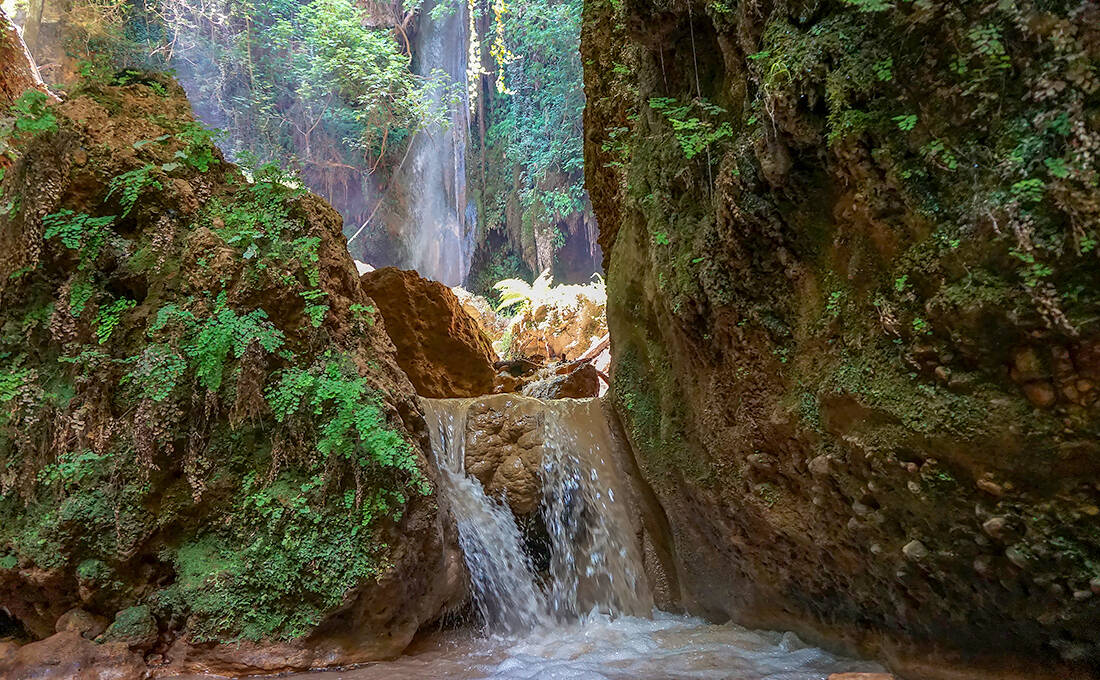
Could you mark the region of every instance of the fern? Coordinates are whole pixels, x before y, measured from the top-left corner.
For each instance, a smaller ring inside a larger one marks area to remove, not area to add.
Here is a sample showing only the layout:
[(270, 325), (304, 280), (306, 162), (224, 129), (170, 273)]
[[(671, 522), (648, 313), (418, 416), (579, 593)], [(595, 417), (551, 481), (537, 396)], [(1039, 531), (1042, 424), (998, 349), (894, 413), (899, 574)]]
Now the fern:
[(127, 363), (134, 364), (134, 368), (122, 379), (121, 384), (134, 386), (139, 398), (162, 402), (169, 397), (186, 371), (187, 364), (184, 358), (171, 347), (161, 344), (149, 344), (141, 354), (128, 359)]
[(110, 305), (101, 308), (97, 317), (95, 333), (100, 344), (105, 343), (110, 337), (114, 330), (118, 325), (123, 314), (127, 311), (134, 308), (136, 304), (136, 301), (124, 298), (116, 301)]
[(399, 433), (389, 428), (377, 397), (368, 389), (366, 380), (355, 373), (353, 368), (327, 355), (325, 362), (306, 370), (293, 368), (282, 371), (266, 392), (267, 400), (277, 422), (288, 424), (296, 417), (311, 419), (321, 417), (316, 448), (321, 454), (337, 456), (365, 468), (375, 465), (407, 472), (423, 492), (427, 492), (426, 482), (420, 475), (412, 448)]
[(537, 302), (546, 296), (553, 284), (553, 279), (549, 269), (542, 272), (532, 285), (520, 279), (508, 279), (501, 281), (494, 285), (494, 289), (499, 292), (499, 301), (496, 311), (498, 312), (518, 306), (515, 311), (520, 312), (531, 306), (537, 306)]
[(105, 202), (118, 192), (120, 205), (123, 209), (121, 217), (126, 217), (132, 210), (143, 191), (147, 188), (151, 188), (159, 190), (163, 188), (160, 182), (150, 174), (158, 168), (153, 165), (146, 165), (118, 176), (110, 180), (109, 189)]
[(160, 309), (150, 332), (156, 333), (175, 320), (184, 326), (184, 340), (180, 348), (193, 363), (197, 380), (209, 390), (216, 392), (221, 386), (225, 364), (230, 357), (239, 359), (253, 341), (269, 353), (277, 352), (285, 342), (285, 335), (270, 323), (264, 310), (256, 309), (244, 315), (239, 315), (227, 305), (227, 294), (223, 291), (216, 299), (211, 315), (201, 320), (196, 318), (190, 311), (182, 310), (173, 304)]
[(66, 248), (79, 251), (82, 269), (96, 259), (110, 235), (109, 227), (114, 223), (115, 216), (110, 216), (94, 218), (85, 214), (66, 209), (43, 217), (44, 239), (59, 238)]
[(21, 141), (39, 134), (51, 132), (58, 130), (56, 115), (48, 107), (49, 98), (46, 94), (36, 89), (29, 89), (24, 92), (15, 101), (9, 109), (14, 116), (12, 127), (16, 140)]

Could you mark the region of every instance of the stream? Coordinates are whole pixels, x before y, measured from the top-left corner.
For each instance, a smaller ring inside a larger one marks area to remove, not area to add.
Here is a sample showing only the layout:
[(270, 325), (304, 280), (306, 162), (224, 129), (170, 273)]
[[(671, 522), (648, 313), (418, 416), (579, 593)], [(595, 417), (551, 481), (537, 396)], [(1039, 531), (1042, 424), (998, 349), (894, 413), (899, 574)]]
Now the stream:
[(484, 627), (437, 632), (415, 643), (405, 657), (352, 670), (295, 675), (316, 680), (390, 680), (430, 678), (480, 679), (486, 678), (598, 680), (682, 678), (756, 680), (807, 680), (824, 678), (832, 672), (881, 671), (878, 665), (839, 658), (802, 643), (794, 634), (753, 631), (731, 624), (719, 625), (655, 610), (634, 540), (621, 476), (610, 456), (610, 432), (597, 400), (563, 400), (544, 403), (541, 512), (552, 550), (548, 573), (538, 576), (523, 549), (520, 531), (508, 506), (488, 496), (477, 479), (465, 473), (467, 418), (473, 400), (422, 400), (431, 435), (433, 455), (442, 477), (442, 494), (455, 519), (470, 575), (475, 607)]

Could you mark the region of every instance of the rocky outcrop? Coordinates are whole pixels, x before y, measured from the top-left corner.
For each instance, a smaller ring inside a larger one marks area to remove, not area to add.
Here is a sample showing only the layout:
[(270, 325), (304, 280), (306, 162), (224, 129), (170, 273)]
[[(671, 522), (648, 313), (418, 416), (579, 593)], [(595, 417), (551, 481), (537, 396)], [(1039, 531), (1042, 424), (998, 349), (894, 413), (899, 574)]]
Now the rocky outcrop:
[(0, 107), (6, 109), (28, 90), (38, 90), (52, 99), (42, 81), (41, 77), (28, 51), (18, 27), (13, 24), (8, 16), (0, 8)]
[[(0, 612), (34, 642), (2, 657), (1, 677), (97, 677), (87, 667), (126, 666), (116, 677), (136, 677), (161, 664), (177, 672), (273, 673), (391, 657), (401, 652), (419, 628), (465, 596), (462, 563), (452, 531), (437, 511), (428, 439), (418, 401), (347, 252), (339, 215), (270, 166), (254, 168), (249, 178), (220, 155), (176, 84), (166, 77), (126, 72), (122, 82), (91, 81), (73, 89), (63, 103), (26, 109), (14, 145), (16, 162), (3, 176), (0, 218), (0, 585)], [(87, 638), (106, 621), (113, 621), (95, 644)]]
[(653, 4), (586, 2), (582, 46), (586, 68), (586, 181), (598, 217), (607, 273), (614, 398), (640, 463), (666, 511), (686, 609), (709, 617), (795, 630), (819, 642), (848, 645), (890, 661), (907, 677), (961, 677), (974, 668), (1036, 676), (1079, 677), (1100, 670), (1100, 537), (1095, 528), (1100, 506), (1100, 409), (1095, 390), (1100, 278), (1097, 262), (1097, 100), (1098, 10), (1095, 3), (791, 1)]
[(467, 417), (465, 455), (465, 467), (467, 474), (478, 479), (489, 495), (505, 500), (516, 515), (527, 515), (537, 508), (543, 494), (539, 474), (543, 462), (544, 428), (545, 423), (544, 406), (539, 401), (506, 396), (479, 400), (470, 405)]
[(554, 374), (523, 386), (522, 393), (527, 396), (540, 399), (580, 398), (597, 397), (600, 391), (600, 378), (599, 373), (588, 360), (564, 364), (554, 369)]
[(415, 272), (388, 267), (364, 274), (360, 282), (364, 292), (373, 299), (384, 321), (386, 330), (397, 348), (397, 361), (421, 396), (435, 398), (470, 397), (492, 392), (495, 373), (492, 365), (496, 358), (491, 343), (478, 324), (463, 308), (455, 294), (443, 284), (423, 278)]

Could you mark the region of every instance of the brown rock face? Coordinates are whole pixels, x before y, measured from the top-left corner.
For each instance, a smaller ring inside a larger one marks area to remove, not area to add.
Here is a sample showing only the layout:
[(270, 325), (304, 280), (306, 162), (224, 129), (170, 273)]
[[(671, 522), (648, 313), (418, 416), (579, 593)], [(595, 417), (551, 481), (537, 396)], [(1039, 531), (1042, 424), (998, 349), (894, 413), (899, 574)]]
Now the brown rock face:
[(543, 456), (543, 427), (545, 418), (542, 404), (531, 399), (495, 398), (475, 402), (468, 412), (466, 454), (465, 464), (467, 473), (479, 479), (488, 494), (505, 499), (516, 514), (526, 514), (535, 510), (541, 497), (541, 486), (539, 472)]
[[(886, 660), (905, 678), (978, 677), (985, 667), (1016, 667), (1016, 677), (1095, 677), (1100, 671), (1100, 598), (1090, 594), (1100, 556), (1094, 509), (1100, 506), (1100, 404), (1096, 388), (1100, 277), (1093, 237), (1086, 250), (1069, 247), (1085, 213), (1096, 224), (1099, 185), (994, 171), (1027, 136), (1016, 125), (1072, 109), (1050, 154), (1096, 139), (1096, 84), (1069, 80), (1047, 99), (1048, 32), (1073, 26), (1072, 52), (1098, 57), (1100, 6), (1093, 2), (999, 4), (957, 3), (756, 1), (716, 5), (586, 1), (582, 41), (586, 94), (586, 183), (598, 218), (606, 267), (614, 401), (640, 462), (667, 515), (686, 609), (763, 627), (793, 629), (809, 639), (845, 644)], [(953, 43), (996, 26), (1002, 42), (1007, 89), (956, 76)], [(975, 151), (985, 160), (929, 155), (940, 148)], [(1038, 191), (1025, 200), (999, 200), (1028, 185)], [(686, 119), (716, 135), (684, 135)]]
[(495, 356), (490, 342), (450, 289), (440, 283), (421, 278), (416, 272), (388, 267), (364, 274), (361, 279), (361, 287), (374, 301), (385, 322), (386, 330), (397, 348), (397, 360), (420, 395), (433, 398), (470, 397), (492, 392), (495, 373), (492, 366)]
[(581, 398), (595, 397), (599, 395), (600, 379), (596, 369), (589, 363), (585, 362), (580, 364), (565, 367), (566, 373), (552, 376), (526, 385), (522, 391), (524, 395), (540, 399)]
[(86, 639), (77, 630), (58, 633), (43, 640), (17, 648), (6, 656), (0, 657), (0, 678), (34, 678), (40, 680), (142, 680), (150, 676), (150, 672), (140, 654), (132, 652), (125, 643), (98, 644)]
[(14, 25), (5, 13), (0, 8), (0, 107), (7, 108), (27, 89), (36, 89), (47, 92), (38, 71), (28, 52), (18, 28)]

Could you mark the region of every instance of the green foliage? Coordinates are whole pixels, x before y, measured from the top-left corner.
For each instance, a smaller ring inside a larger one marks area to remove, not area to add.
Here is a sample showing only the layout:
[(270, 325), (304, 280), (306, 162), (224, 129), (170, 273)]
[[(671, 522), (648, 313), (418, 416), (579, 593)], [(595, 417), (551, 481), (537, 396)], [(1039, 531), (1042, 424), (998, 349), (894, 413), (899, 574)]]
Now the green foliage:
[(41, 468), (38, 474), (38, 481), (49, 486), (61, 486), (71, 491), (75, 486), (94, 477), (102, 475), (105, 471), (104, 462), (109, 458), (105, 455), (96, 453), (90, 450), (78, 451), (74, 450), (61, 453), (56, 462), (47, 464)]
[(157, 170), (156, 166), (146, 165), (140, 168), (124, 173), (112, 179), (109, 185), (109, 191), (104, 201), (108, 200), (117, 193), (119, 202), (123, 209), (119, 217), (126, 217), (131, 211), (142, 193), (147, 189), (163, 189), (162, 185), (151, 173)]
[(905, 131), (912, 131), (918, 122), (918, 116), (915, 114), (896, 115), (892, 120), (897, 124), (898, 129)]
[(93, 217), (83, 213), (76, 213), (71, 210), (64, 209), (56, 213), (49, 214), (42, 219), (45, 239), (59, 238), (66, 248), (78, 251), (82, 268), (90, 267), (109, 238), (110, 232), (109, 228), (115, 221), (115, 216)]
[(682, 151), (688, 160), (708, 150), (712, 144), (733, 136), (733, 129), (729, 122), (719, 120), (722, 115), (726, 113), (725, 109), (704, 99), (697, 98), (681, 105), (677, 99), (665, 97), (655, 97), (649, 99), (649, 104), (652, 109), (663, 114), (671, 126)]
[(40, 134), (57, 131), (57, 117), (49, 108), (49, 99), (46, 94), (36, 89), (29, 89), (22, 93), (15, 101), (10, 108), (10, 112), (14, 119), (9, 130), (5, 136), (9, 135), (18, 143)]
[(510, 310), (514, 313), (521, 313), (526, 309), (538, 304), (538, 302), (548, 296), (553, 284), (553, 278), (549, 270), (545, 270), (531, 285), (521, 279), (508, 279), (501, 281), (494, 285), (494, 289), (498, 292), (499, 303), (496, 309), (498, 313)]
[[(495, 7), (491, 49), (499, 67), (496, 75), (497, 95), (486, 108), (490, 115), (484, 152), (490, 160), (487, 196), (482, 199), (482, 220), (489, 229), (499, 228), (505, 222), (505, 208), (514, 192), (518, 195), (524, 248), (535, 248), (535, 234), (555, 252), (565, 244), (551, 231), (557, 223), (589, 210), (583, 183), (583, 72), (579, 49), (582, 0), (533, 0), (519, 3), (502, 3)], [(493, 281), (517, 274), (522, 267), (485, 277)]]
[(380, 408), (376, 397), (370, 394), (365, 380), (354, 373), (354, 369), (331, 357), (327, 361), (308, 369), (292, 368), (282, 371), (267, 389), (266, 397), (277, 422), (288, 423), (293, 419), (306, 417), (319, 423), (316, 450), (324, 455), (333, 454), (367, 469), (376, 466), (404, 471), (418, 480), (425, 492), (427, 488), (419, 473), (411, 446), (400, 434), (386, 427), (386, 419)]
[(282, 639), (301, 637), (319, 622), (325, 614), (341, 604), (349, 590), (378, 575), (384, 564), (371, 532), (376, 522), (390, 513), (400, 497), (381, 491), (357, 504), (354, 490), (334, 493), (326, 489), (321, 473), (287, 472), (280, 474), (270, 485), (264, 485), (253, 472), (246, 476), (227, 516), (226, 527), (200, 535), (166, 556), (176, 567), (177, 581), (156, 597), (159, 604), (194, 615), (191, 635), (198, 641)]
[(44, 239), (59, 238), (65, 247), (78, 252), (79, 260), (76, 275), (71, 283), (69, 304), (72, 315), (78, 318), (95, 292), (93, 281), (96, 259), (113, 234), (110, 228), (116, 220), (115, 216), (95, 217), (65, 209), (43, 217)]
[(122, 298), (106, 306), (100, 308), (95, 323), (95, 332), (99, 343), (103, 344), (109, 339), (114, 330), (118, 325), (123, 314), (136, 306), (136, 301), (124, 298)]
[(257, 309), (240, 316), (226, 303), (226, 293), (222, 292), (218, 296), (209, 315), (198, 319), (192, 312), (170, 305), (160, 309), (150, 333), (156, 333), (172, 322), (181, 325), (184, 339), (181, 345), (182, 352), (192, 361), (197, 379), (206, 389), (216, 392), (220, 388), (227, 359), (231, 356), (238, 360), (253, 342), (270, 354), (278, 351), (286, 341), (283, 333), (271, 324), (264, 309)]
[(124, 386), (133, 385), (139, 399), (150, 399), (156, 402), (163, 402), (172, 394), (187, 369), (187, 361), (177, 351), (168, 345), (158, 344), (149, 344), (143, 350), (141, 354), (126, 361), (134, 366), (121, 381)]
[(176, 152), (174, 156), (192, 168), (205, 173), (218, 161), (214, 154), (215, 150), (215, 140), (219, 134), (204, 127), (201, 123), (193, 122), (188, 122), (182, 125), (181, 131), (174, 137), (185, 144), (185, 148)]
[(862, 12), (878, 12), (894, 8), (893, 2), (886, 0), (844, 0), (846, 3), (855, 7)]

